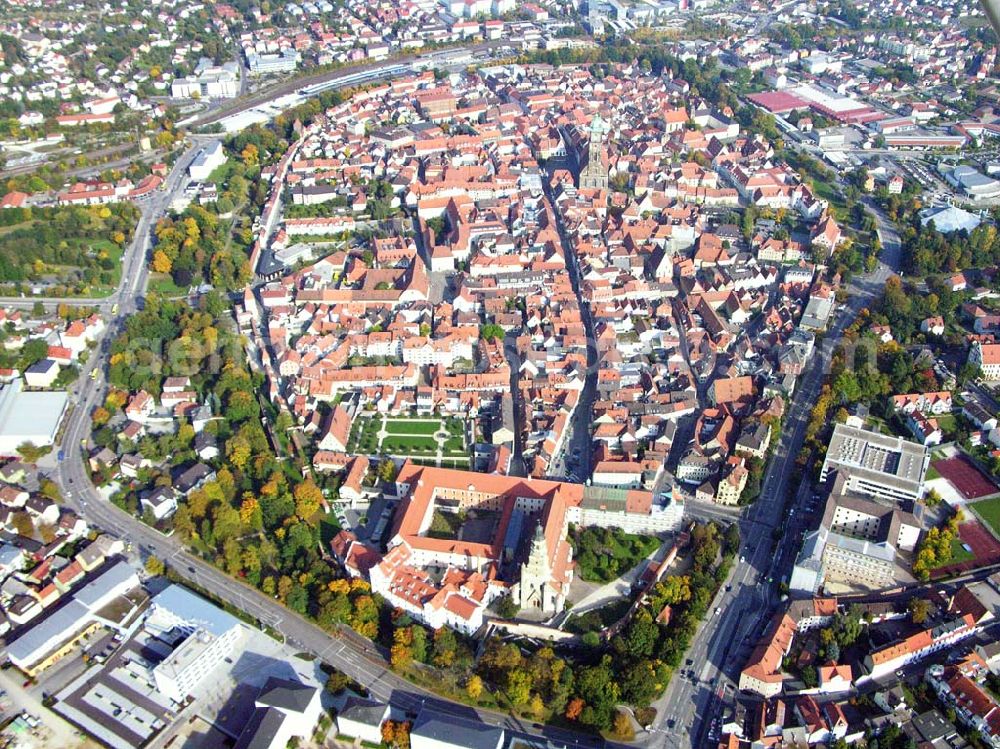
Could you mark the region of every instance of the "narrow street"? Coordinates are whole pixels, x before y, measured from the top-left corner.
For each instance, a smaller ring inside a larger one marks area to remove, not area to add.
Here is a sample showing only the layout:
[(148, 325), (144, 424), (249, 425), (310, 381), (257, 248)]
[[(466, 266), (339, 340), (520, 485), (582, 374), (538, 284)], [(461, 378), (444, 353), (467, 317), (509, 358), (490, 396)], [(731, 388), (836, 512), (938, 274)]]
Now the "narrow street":
[[(592, 467), (591, 454), (591, 425), (593, 417), (593, 407), (597, 392), (599, 361), (594, 328), (590, 306), (582, 297), (579, 268), (574, 248), (556, 204), (549, 179), (545, 179), (544, 186), (546, 197), (552, 207), (572, 287), (576, 295), (586, 338), (587, 367), (584, 386), (572, 415), (560, 454), (556, 456), (549, 470), (549, 476), (563, 477), (570, 481), (583, 482), (589, 479)], [(548, 177), (558, 167), (551, 162), (546, 167)], [(578, 175), (579, 166), (574, 157), (571, 170)]]
[(519, 370), (521, 362), (514, 337), (509, 334), (504, 338), (504, 351), (507, 362), (510, 368), (510, 396), (513, 404), (514, 432), (514, 442), (509, 471), (510, 475), (525, 477), (527, 474), (526, 466), (523, 455), (524, 435), (527, 421), (525, 407), (520, 386)]

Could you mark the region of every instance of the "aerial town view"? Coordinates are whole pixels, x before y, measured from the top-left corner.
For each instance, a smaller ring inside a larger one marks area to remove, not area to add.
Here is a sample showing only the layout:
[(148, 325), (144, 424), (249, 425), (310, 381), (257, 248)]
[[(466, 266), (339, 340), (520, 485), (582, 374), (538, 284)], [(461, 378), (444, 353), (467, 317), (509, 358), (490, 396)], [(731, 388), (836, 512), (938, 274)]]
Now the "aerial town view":
[(1000, 0), (270, 0), (0, 0), (0, 749), (703, 749), (1000, 749)]

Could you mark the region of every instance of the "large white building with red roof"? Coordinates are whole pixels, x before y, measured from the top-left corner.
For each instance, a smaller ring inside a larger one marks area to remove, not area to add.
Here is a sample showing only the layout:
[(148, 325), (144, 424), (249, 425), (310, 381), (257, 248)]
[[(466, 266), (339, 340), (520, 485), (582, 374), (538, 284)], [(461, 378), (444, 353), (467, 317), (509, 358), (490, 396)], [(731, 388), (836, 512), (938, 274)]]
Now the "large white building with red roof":
[[(650, 533), (677, 530), (683, 519), (683, 503), (657, 502), (651, 492), (596, 487), (553, 481), (421, 466), (406, 461), (396, 478), (396, 492), (402, 497), (392, 521), (386, 553), (379, 555), (372, 549), (348, 537), (334, 539), (333, 552), (351, 575), (368, 575), (373, 592), (432, 627), (447, 626), (471, 634), (482, 626), (487, 605), (508, 593), (519, 606), (553, 614), (562, 610), (574, 573), (572, 549), (567, 539), (568, 524), (617, 527)], [(463, 533), (436, 533), (436, 520), (446, 513), (463, 517)]]

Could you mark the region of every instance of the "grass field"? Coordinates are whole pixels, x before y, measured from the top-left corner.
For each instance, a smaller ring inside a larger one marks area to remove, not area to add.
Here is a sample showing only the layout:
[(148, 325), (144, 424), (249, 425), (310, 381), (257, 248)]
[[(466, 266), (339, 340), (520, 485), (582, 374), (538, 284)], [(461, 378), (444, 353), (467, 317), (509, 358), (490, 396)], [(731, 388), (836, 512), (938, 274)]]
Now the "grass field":
[(842, 197), (832, 183), (818, 180), (812, 180), (812, 185), (814, 193), (819, 197), (828, 201), (831, 210), (838, 221), (846, 221), (848, 217), (846, 206)]
[[(436, 454), (440, 446), (442, 456), (455, 459), (464, 466), (467, 453), (464, 434), (464, 423), (459, 419), (450, 418), (446, 420), (434, 418), (427, 419), (415, 418), (386, 418), (384, 427), (387, 435), (382, 441), (379, 449), (389, 454), (408, 455)], [(435, 434), (444, 430), (449, 436), (442, 440)]]
[(956, 417), (952, 414), (945, 414), (940, 416), (935, 417), (940, 428), (945, 436), (946, 440), (951, 438), (955, 433), (957, 426), (957, 422)]
[(387, 419), (385, 425), (385, 429), (388, 434), (395, 435), (432, 435), (441, 429), (441, 423), (439, 419), (431, 420)]
[(149, 290), (167, 296), (182, 296), (187, 294), (187, 288), (183, 288), (176, 285), (169, 274), (150, 273), (149, 282), (148, 286)]
[(1000, 497), (978, 501), (968, 505), (990, 528), (995, 535), (1000, 535)]
[(436, 452), (438, 445), (437, 441), (434, 437), (414, 435), (393, 435), (385, 438), (382, 442), (381, 449), (385, 452), (392, 454), (409, 454), (415, 452)]
[(571, 616), (565, 625), (565, 629), (576, 634), (583, 634), (593, 631), (598, 631), (620, 620), (627, 612), (631, 604), (630, 599), (622, 598), (599, 608), (590, 610), (578, 616)]
[(951, 541), (951, 549), (952, 557), (948, 564), (960, 563), (974, 559), (974, 554), (966, 550), (960, 540), (956, 538)]

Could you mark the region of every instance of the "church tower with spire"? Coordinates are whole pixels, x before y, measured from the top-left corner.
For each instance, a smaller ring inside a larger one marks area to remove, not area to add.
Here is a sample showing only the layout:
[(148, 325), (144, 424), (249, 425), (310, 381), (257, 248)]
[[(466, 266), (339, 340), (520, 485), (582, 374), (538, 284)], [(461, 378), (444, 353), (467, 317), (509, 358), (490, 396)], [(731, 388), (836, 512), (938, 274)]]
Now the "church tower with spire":
[(551, 589), (552, 572), (547, 543), (540, 521), (538, 521), (527, 559), (521, 566), (520, 582), (518, 588), (517, 603), (522, 608), (534, 607), (546, 612), (555, 612), (555, 591)]
[(580, 173), (579, 184), (580, 189), (607, 189), (609, 184), (608, 171), (603, 162), (602, 155), (604, 137), (609, 128), (599, 114), (592, 119), (589, 129), (589, 137), (587, 163)]

